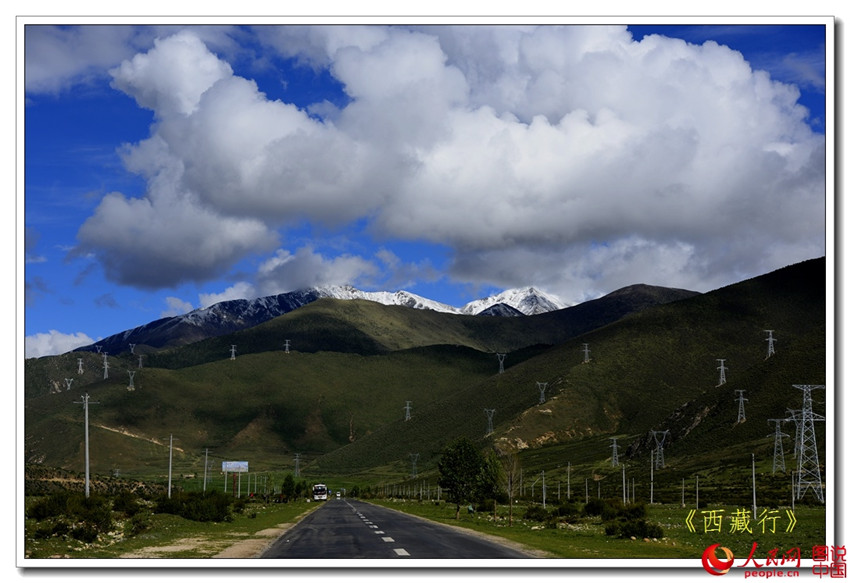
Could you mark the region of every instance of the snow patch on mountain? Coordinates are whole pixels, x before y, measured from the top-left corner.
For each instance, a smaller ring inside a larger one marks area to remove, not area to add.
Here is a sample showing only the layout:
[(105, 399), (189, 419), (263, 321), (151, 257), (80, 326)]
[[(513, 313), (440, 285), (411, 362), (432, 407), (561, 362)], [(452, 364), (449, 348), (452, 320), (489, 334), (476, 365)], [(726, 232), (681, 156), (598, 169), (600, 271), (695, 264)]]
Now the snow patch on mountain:
[(570, 307), (554, 295), (548, 294), (533, 287), (525, 287), (508, 290), (486, 298), (472, 301), (461, 308), (459, 313), (476, 315), (496, 304), (505, 304), (517, 310), (525, 315), (534, 315)]

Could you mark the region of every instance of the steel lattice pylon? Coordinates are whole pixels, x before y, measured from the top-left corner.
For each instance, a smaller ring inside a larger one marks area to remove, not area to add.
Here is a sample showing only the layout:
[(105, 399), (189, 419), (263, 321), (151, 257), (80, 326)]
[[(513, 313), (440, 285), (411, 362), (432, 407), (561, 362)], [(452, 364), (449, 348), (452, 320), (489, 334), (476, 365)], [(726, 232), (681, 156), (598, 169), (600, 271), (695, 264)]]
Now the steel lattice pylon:
[(652, 431), (656, 445), (655, 466), (656, 469), (661, 469), (665, 467), (664, 458), (664, 451), (663, 447), (667, 436), (669, 434), (669, 430), (662, 431)]
[(744, 403), (749, 400), (743, 397), (744, 391), (742, 390), (737, 390), (738, 396), (738, 401), (739, 405), (738, 410), (737, 423), (741, 423), (746, 421), (745, 410)]
[(612, 442), (612, 466), (615, 467), (619, 465), (618, 456), (618, 451), (617, 438), (610, 438)]
[(784, 456), (784, 448), (782, 440), (783, 437), (788, 437), (788, 435), (781, 432), (780, 424), (786, 420), (780, 419), (769, 419), (768, 422), (775, 422), (774, 443), (774, 449), (772, 473), (775, 474), (778, 468), (783, 474), (786, 470)]
[(798, 434), (799, 442), (797, 460), (797, 480), (795, 489), (796, 499), (800, 500), (809, 488), (811, 488), (817, 500), (822, 503), (824, 502), (823, 489), (814, 426), (814, 421), (825, 421), (824, 417), (813, 412), (811, 393), (812, 389), (823, 389), (824, 385), (792, 385), (803, 391), (803, 408), (801, 413)]

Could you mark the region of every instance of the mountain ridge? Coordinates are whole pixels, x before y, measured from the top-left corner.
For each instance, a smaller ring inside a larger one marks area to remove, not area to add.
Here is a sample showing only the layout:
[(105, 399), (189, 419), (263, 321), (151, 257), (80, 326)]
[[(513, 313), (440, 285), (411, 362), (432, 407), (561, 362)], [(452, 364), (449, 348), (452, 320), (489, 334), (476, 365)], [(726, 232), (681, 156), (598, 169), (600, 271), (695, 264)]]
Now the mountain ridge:
[[(536, 315), (571, 307), (556, 297), (531, 286), (507, 290), (498, 294), (470, 302), (459, 309), (403, 290), (395, 292), (367, 292), (347, 286), (322, 286), (251, 299), (227, 300), (177, 316), (161, 318), (140, 326), (111, 335), (94, 343), (77, 348), (75, 352), (104, 352), (109, 354), (134, 353), (137, 346), (140, 354), (184, 345), (250, 328), (290, 312), (322, 298), (349, 300), (359, 299), (390, 305), (461, 315), (475, 315), (508, 317)], [(611, 293), (627, 291), (630, 286)]]

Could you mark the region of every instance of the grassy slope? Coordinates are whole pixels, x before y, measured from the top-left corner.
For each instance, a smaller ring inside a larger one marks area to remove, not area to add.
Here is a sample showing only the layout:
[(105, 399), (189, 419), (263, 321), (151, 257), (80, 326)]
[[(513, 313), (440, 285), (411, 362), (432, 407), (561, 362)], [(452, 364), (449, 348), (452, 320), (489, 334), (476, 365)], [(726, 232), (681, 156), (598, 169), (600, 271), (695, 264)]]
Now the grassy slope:
[[(783, 416), (786, 408), (799, 408), (801, 393), (791, 384), (824, 384), (825, 360), (823, 260), (798, 265), (792, 270), (758, 278), (690, 300), (649, 309), (558, 346), (418, 411), (417, 417), (407, 423), (397, 421), (358, 442), (324, 456), (318, 463), (323, 470), (347, 472), (367, 465), (390, 466), (399, 471), (409, 468), (408, 453), (420, 453), (419, 470), (425, 471), (436, 462), (436, 454), (446, 442), (462, 434), (477, 439), (485, 447), (486, 408), (495, 408), (495, 437), (503, 443), (540, 445), (566, 440), (585, 440), (572, 459), (587, 457), (581, 450), (592, 450), (597, 461), (610, 457), (610, 436), (620, 436), (621, 452), (648, 458), (649, 429), (672, 430), (666, 456), (703, 454), (714, 463), (723, 455), (714, 449), (737, 446), (744, 442), (759, 442), (761, 452), (773, 446), (767, 419)], [(737, 415), (736, 389), (746, 390), (748, 421), (733, 428)], [(774, 329), (778, 354), (765, 362), (766, 348), (764, 329)], [(717, 358), (726, 358), (727, 384), (718, 389)], [(538, 407), (537, 382), (547, 382), (550, 400)], [(582, 363), (582, 343), (591, 345), (592, 362)], [(540, 466), (558, 467), (568, 461), (555, 455)], [(694, 424), (698, 414), (705, 416), (702, 423)]]
[[(250, 330), (157, 355), (163, 366), (197, 365), (170, 370), (145, 366), (134, 379), (138, 390), (129, 393), (123, 368), (134, 364), (115, 360), (109, 381), (95, 380), (85, 388), (99, 404), (92, 407), (92, 464), (99, 469), (163, 466), (163, 444), (173, 432), (183, 467), (198, 470), (204, 447), (212, 447), (217, 459), (249, 459), (268, 466), (290, 465), (294, 451), (304, 454), (305, 468), (326, 474), (369, 470), (374, 475), (404, 475), (409, 469), (409, 453), (420, 453), (420, 471), (427, 471), (445, 442), (465, 434), (487, 445), (485, 408), (495, 408), (495, 437), (539, 446), (566, 440), (580, 445), (566, 459), (541, 452), (541, 466), (557, 467), (568, 459), (604, 460), (610, 453), (608, 436), (621, 436), (621, 453), (631, 444), (635, 456), (648, 455), (645, 441), (649, 429), (669, 429), (675, 434), (667, 455), (685, 454), (718, 462), (709, 445), (762, 439), (763, 448), (771, 444), (767, 420), (799, 404), (799, 392), (789, 386), (794, 383), (821, 384), (824, 380), (824, 260), (808, 262), (705, 295), (646, 310), (552, 347), (515, 348), (591, 326), (600, 317), (587, 307), (544, 317), (510, 319), (459, 317), (362, 302), (320, 301)], [(54, 466), (82, 467), (82, 413), (76, 384), (74, 390), (27, 400), (27, 456)], [(748, 423), (730, 429), (737, 409), (734, 398), (736, 388), (747, 390)], [(765, 362), (764, 329), (774, 329), (778, 355)], [(717, 390), (717, 358), (726, 358), (728, 384)], [(498, 374), (493, 350), (509, 350), (505, 374)], [(131, 438), (97, 428), (98, 424), (139, 433), (143, 438)], [(548, 382), (548, 402), (539, 407), (536, 382)], [(590, 344), (592, 362), (581, 363), (581, 345)], [(402, 421), (406, 400), (413, 401), (413, 420)], [(386, 352), (439, 341), (450, 345)], [(705, 415), (705, 421), (685, 435), (696, 414)], [(292, 340), (293, 354), (281, 351), (284, 338)], [(238, 359), (229, 361), (229, 345), (237, 343)], [(33, 382), (42, 382), (51, 375), (33, 373)], [(357, 440), (348, 444), (350, 420)], [(77, 362), (66, 357), (61, 366), (75, 367)], [(326, 452), (314, 465), (309, 459)]]

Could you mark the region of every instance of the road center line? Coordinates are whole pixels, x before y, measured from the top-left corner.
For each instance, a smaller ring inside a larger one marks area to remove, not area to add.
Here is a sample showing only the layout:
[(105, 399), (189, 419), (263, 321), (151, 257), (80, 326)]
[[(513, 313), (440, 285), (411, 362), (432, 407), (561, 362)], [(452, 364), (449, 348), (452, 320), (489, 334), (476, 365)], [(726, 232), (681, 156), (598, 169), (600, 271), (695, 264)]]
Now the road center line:
[(403, 548), (396, 548), (392, 550), (398, 555), (396, 556), (410, 556), (408, 552)]
[(385, 542), (395, 542), (393, 538), (391, 537), (382, 537), (382, 540)]

